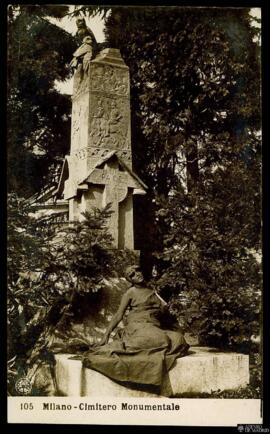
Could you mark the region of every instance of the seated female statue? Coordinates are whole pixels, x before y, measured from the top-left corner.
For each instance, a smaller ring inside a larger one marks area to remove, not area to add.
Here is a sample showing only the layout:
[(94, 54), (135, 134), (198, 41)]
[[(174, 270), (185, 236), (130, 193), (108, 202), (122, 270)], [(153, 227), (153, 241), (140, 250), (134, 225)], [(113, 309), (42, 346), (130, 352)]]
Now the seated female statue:
[[(128, 385), (139, 386), (146, 385), (160, 387), (165, 377), (177, 358), (185, 356), (189, 347), (179, 327), (171, 329), (163, 329), (160, 320), (160, 313), (165, 310), (166, 303), (154, 290), (146, 287), (144, 281), (143, 274), (138, 266), (132, 266), (127, 269), (126, 277), (133, 285), (123, 296), (119, 307), (99, 344), (90, 349), (83, 357), (83, 366), (98, 371), (115, 381)], [(113, 340), (109, 342), (110, 335), (123, 318), (125, 315), (125, 326), (117, 332)]]

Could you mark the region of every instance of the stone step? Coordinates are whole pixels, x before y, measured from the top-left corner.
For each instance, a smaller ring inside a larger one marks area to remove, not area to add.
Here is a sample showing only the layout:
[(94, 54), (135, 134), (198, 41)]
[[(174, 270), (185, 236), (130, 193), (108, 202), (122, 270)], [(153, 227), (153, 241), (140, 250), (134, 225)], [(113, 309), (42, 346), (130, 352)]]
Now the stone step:
[[(173, 392), (172, 396), (188, 393), (192, 394), (209, 393), (216, 391), (231, 390), (243, 387), (249, 384), (249, 356), (242, 354), (230, 352), (221, 352), (215, 349), (206, 347), (191, 347), (187, 356), (177, 359), (174, 367), (169, 371), (169, 375), (171, 386)], [(105, 376), (93, 370), (82, 367), (81, 361), (77, 360), (70, 360), (71, 354), (55, 354), (56, 363), (55, 370), (56, 381), (59, 394), (66, 396), (84, 396), (95, 397), (99, 396), (114, 397), (157, 397), (157, 395), (127, 388), (111, 380)], [(165, 384), (163, 390), (167, 387)]]

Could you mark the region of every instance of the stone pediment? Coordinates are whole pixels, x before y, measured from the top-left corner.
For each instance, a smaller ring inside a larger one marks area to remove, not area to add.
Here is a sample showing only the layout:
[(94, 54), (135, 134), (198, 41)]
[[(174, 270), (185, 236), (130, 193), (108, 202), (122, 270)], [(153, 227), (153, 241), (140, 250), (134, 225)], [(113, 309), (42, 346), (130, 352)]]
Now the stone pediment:
[[(78, 194), (78, 190), (86, 190), (89, 188), (89, 184), (99, 185), (114, 184), (120, 187), (121, 185), (133, 189), (133, 194), (140, 194), (142, 195), (146, 193), (147, 187), (145, 183), (119, 158), (116, 151), (111, 151), (104, 157), (99, 160), (91, 170), (87, 177), (79, 181), (70, 177), (72, 162), (71, 156), (66, 156), (63, 165), (57, 189), (55, 195), (58, 199), (64, 194), (65, 199), (76, 196)], [(115, 169), (113, 171), (104, 169), (111, 161), (117, 162), (118, 164), (119, 170)]]
[[(86, 184), (99, 184), (104, 185), (111, 182), (120, 186), (121, 184), (134, 189), (133, 194), (145, 194), (147, 189), (146, 184), (124, 163), (118, 156), (116, 151), (111, 151), (103, 158), (98, 161), (90, 172), (88, 176), (78, 183), (82, 187)], [(117, 162), (119, 169), (114, 169), (113, 171), (105, 169), (108, 164), (109, 166), (111, 161)]]

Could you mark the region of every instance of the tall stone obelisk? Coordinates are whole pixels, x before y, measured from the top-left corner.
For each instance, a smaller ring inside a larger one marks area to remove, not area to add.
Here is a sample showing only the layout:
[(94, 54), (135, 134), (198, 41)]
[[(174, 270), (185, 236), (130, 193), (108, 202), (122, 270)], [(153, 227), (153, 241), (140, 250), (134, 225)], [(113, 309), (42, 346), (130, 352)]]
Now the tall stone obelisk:
[(81, 218), (81, 213), (95, 207), (100, 208), (111, 202), (113, 212), (109, 224), (116, 248), (134, 248), (133, 219), (133, 194), (145, 194), (146, 186), (136, 175), (132, 170), (131, 133), (130, 128), (130, 96), (129, 69), (125, 64), (118, 49), (104, 49), (89, 65), (85, 71), (81, 63), (75, 72), (72, 101), (72, 122), (70, 155), (66, 159), (62, 174), (62, 185), (64, 181), (64, 198), (69, 200), (69, 220), (76, 220)]

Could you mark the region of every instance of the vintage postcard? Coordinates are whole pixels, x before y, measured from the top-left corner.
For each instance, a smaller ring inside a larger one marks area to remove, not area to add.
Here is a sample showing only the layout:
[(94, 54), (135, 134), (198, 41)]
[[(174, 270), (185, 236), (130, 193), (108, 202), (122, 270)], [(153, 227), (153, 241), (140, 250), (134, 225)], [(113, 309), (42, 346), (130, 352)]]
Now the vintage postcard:
[(233, 427), (240, 432), (270, 432), (264, 424), (262, 404), (262, 277), (261, 212), (261, 9), (254, 7), (166, 6), (40, 5), (11, 4), (7, 9), (8, 21), (8, 135), (8, 302), (7, 306), (8, 336), (8, 424), (38, 424), (198, 426)]

